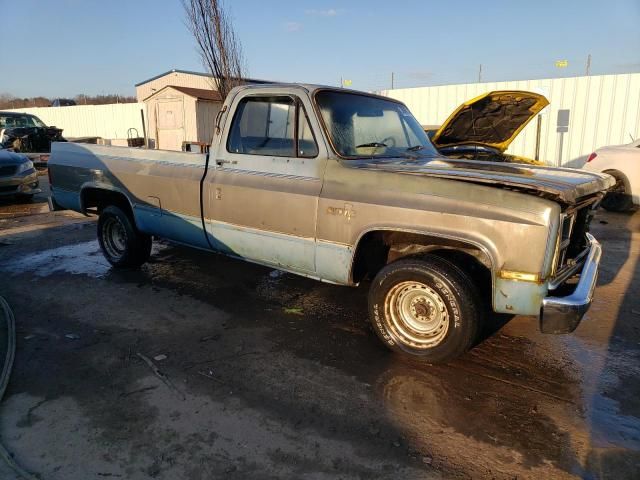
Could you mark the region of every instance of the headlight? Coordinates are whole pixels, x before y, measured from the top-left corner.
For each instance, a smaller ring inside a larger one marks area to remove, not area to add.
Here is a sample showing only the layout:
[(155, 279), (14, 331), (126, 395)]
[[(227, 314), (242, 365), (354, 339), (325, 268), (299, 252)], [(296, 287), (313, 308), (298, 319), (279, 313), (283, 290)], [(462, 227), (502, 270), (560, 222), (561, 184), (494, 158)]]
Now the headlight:
[(18, 168), (17, 173), (19, 174), (32, 169), (34, 168), (34, 166), (33, 162), (29, 160), (29, 161), (26, 162), (19, 165)]

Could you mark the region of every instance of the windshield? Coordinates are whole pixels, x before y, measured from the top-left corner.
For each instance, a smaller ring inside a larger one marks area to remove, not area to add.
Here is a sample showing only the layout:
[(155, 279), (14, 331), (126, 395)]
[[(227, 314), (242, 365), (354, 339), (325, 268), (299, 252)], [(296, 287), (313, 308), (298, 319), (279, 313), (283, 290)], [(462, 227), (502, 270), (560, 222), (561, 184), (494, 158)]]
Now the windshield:
[(34, 116), (24, 114), (26, 115), (0, 115), (0, 128), (32, 127), (37, 127), (46, 128), (46, 126), (41, 120)]
[(341, 156), (350, 158), (404, 156), (409, 152), (436, 154), (435, 150), (421, 126), (405, 106), (397, 102), (355, 93), (332, 91), (319, 91), (315, 97), (328, 134), (337, 153)]

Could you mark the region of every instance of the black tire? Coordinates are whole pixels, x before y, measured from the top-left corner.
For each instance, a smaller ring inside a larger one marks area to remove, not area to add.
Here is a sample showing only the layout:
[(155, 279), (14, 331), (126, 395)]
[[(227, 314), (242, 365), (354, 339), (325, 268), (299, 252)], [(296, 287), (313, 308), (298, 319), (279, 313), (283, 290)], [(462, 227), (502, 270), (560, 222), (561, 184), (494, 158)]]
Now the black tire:
[(616, 184), (612, 188), (605, 196), (601, 203), (602, 207), (608, 211), (619, 212), (625, 212), (630, 211), (633, 207), (633, 202), (627, 177), (622, 172), (605, 172), (613, 176), (616, 180)]
[(429, 255), (419, 258), (401, 259), (386, 266), (376, 275), (369, 292), (369, 312), (373, 328), (385, 345), (394, 351), (420, 358), (428, 363), (440, 363), (455, 359), (472, 347), (478, 336), (485, 310), (479, 294), (469, 276), (453, 263), (440, 257)]
[(97, 235), (103, 254), (108, 261), (116, 268), (129, 268), (138, 267), (145, 263), (150, 257), (152, 242), (151, 237), (137, 230), (131, 218), (119, 207), (111, 205), (103, 209), (99, 217)]

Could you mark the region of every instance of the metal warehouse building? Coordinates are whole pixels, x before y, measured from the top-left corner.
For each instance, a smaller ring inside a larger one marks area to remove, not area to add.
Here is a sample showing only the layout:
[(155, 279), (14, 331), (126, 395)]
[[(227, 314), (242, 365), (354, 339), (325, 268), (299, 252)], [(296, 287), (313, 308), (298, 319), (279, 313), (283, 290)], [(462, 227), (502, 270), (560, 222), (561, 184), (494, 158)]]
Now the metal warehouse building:
[(537, 121), (533, 121), (524, 129), (508, 149), (509, 153), (531, 158), (535, 157), (537, 139), (539, 138), (539, 158), (548, 164), (571, 167), (581, 167), (590, 153), (597, 148), (607, 145), (628, 143), (633, 139), (640, 137), (640, 73), (588, 76), (564, 78), (465, 84), (385, 90), (380, 93), (404, 102), (423, 125), (440, 125), (462, 103), (484, 93), (495, 90), (527, 90), (545, 95), (551, 103), (541, 114), (539, 137), (537, 133)]

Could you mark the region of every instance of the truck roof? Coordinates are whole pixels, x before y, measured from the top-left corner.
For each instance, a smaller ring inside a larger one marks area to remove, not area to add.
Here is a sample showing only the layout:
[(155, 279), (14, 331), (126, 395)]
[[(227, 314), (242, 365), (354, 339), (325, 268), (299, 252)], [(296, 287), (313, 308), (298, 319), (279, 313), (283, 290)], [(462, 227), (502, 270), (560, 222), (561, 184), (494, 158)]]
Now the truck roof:
[(402, 103), (402, 102), (391, 97), (381, 95), (371, 92), (362, 91), (353, 89), (349, 89), (327, 85), (303, 83), (266, 83), (264, 84), (249, 84), (236, 87), (243, 90), (248, 89), (270, 89), (297, 88), (305, 90), (311, 95), (320, 90), (330, 90), (338, 92), (358, 94), (379, 98), (398, 103)]

